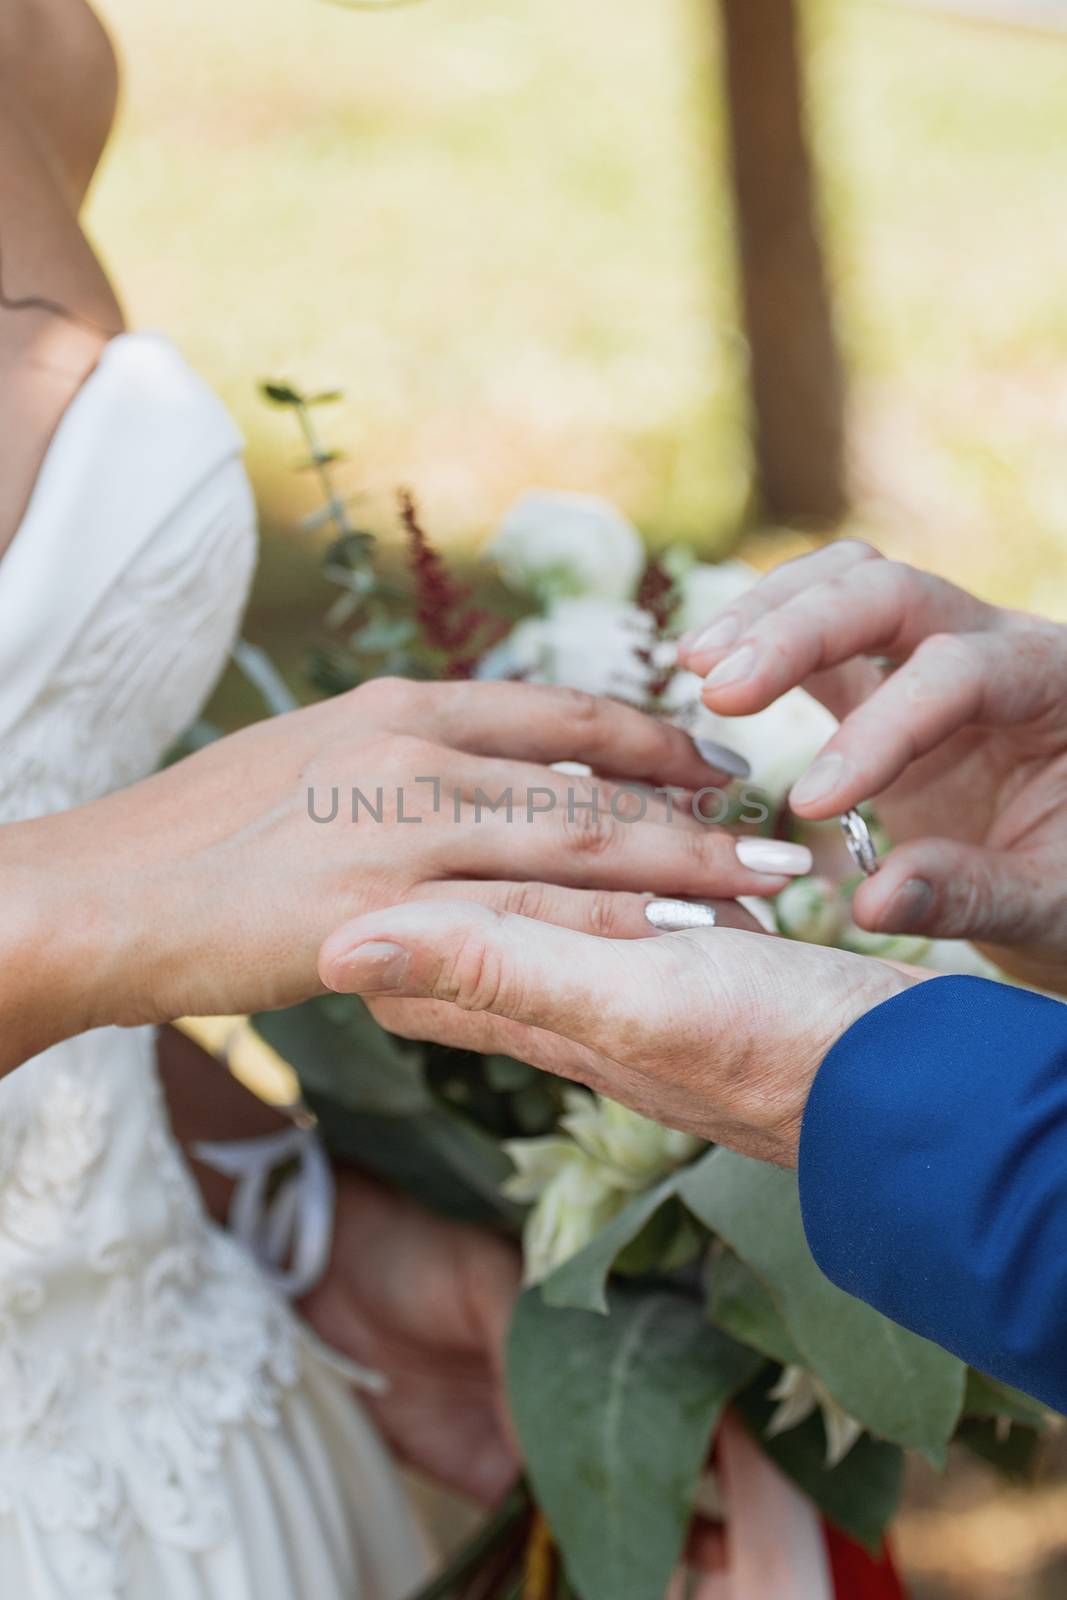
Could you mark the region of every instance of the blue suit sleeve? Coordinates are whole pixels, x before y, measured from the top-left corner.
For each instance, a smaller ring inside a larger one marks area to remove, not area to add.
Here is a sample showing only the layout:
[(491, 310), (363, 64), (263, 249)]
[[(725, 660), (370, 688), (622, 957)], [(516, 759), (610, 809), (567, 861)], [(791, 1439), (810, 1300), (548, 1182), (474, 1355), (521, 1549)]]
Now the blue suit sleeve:
[(816, 1075), (803, 1122), (799, 1158), (800, 1196), (808, 1242), (819, 1267), (833, 1282), (903, 1325), (949, 1349), (982, 1371), (1028, 1392), (1056, 1410), (1067, 1412), (1067, 1005), (985, 980), (960, 976), (925, 981), (868, 1012), (833, 1046)]

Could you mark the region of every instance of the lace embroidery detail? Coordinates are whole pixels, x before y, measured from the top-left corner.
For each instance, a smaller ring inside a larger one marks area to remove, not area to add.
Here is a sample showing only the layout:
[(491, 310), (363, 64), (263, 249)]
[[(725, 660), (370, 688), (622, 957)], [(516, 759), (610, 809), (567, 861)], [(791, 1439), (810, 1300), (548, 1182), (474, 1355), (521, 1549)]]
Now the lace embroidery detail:
[[(110, 1600), (126, 1590), (129, 1539), (136, 1528), (184, 1550), (208, 1548), (228, 1532), (229, 1502), (221, 1470), (228, 1429), (237, 1424), (275, 1425), (283, 1396), (299, 1379), (301, 1342), (296, 1322), (240, 1250), (205, 1219), (194, 1183), (170, 1134), (154, 1068), (152, 1034), (107, 1029), (58, 1046), (0, 1083), (0, 1512), (15, 1518), (28, 1569), (40, 1574), (44, 1593)], [(216, 477), (199, 507), (195, 495), (144, 548), (88, 621), (42, 698), (4, 736), (0, 754), (0, 822), (79, 804), (145, 775), (194, 716), (223, 664), (246, 593), (254, 554), (246, 480), (234, 461)]]

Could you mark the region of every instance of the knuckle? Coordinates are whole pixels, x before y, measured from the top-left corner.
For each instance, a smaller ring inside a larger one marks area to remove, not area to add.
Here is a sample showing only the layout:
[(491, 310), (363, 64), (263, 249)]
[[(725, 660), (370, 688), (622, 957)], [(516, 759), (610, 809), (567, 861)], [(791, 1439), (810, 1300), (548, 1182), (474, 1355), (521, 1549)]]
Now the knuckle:
[(470, 930), (462, 937), (441, 973), (439, 996), (466, 1010), (477, 1012), (494, 1012), (500, 1007), (505, 995), (505, 969), (501, 953), (482, 931)]
[(536, 920), (544, 920), (548, 898), (547, 886), (536, 882), (521, 882), (508, 885), (503, 895), (502, 908), (505, 914)]
[(411, 681), (399, 677), (385, 676), (370, 680), (355, 690), (354, 694), (363, 710), (382, 716), (402, 716), (410, 710), (417, 687)]
[(610, 937), (617, 933), (619, 904), (617, 897), (608, 890), (595, 890), (590, 892), (588, 904), (588, 929), (594, 935), (600, 937)]
[(565, 816), (563, 825), (566, 841), (570, 849), (580, 855), (596, 858), (609, 854), (617, 842), (617, 825), (610, 816), (599, 810), (585, 810), (575, 806)]
[(864, 563), (875, 560), (880, 561), (884, 559), (879, 551), (867, 541), (856, 538), (847, 538), (835, 542), (835, 548), (858, 563)]
[(980, 653), (974, 640), (968, 635), (950, 632), (940, 632), (928, 636), (921, 644), (915, 655), (927, 666), (932, 666), (939, 670), (955, 667), (971, 673), (980, 665)]
[(575, 733), (579, 748), (594, 750), (607, 732), (608, 702), (582, 690), (567, 688), (559, 691), (561, 712), (569, 728)]

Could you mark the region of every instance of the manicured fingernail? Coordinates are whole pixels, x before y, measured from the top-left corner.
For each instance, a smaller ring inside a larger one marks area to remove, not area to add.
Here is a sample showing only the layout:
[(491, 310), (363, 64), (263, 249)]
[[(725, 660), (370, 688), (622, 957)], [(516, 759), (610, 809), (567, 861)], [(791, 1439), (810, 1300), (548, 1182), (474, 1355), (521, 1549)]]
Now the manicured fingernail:
[(741, 631), (741, 622), (738, 616), (726, 615), (702, 631), (696, 633), (687, 646), (688, 651), (695, 653), (708, 652), (723, 648), (733, 643)]
[(813, 858), (810, 849), (803, 845), (768, 839), (740, 839), (735, 844), (736, 855), (741, 864), (752, 871), (770, 875), (801, 876), (810, 873), (813, 867)]
[(880, 930), (893, 933), (909, 931), (921, 924), (931, 908), (934, 897), (933, 887), (928, 881), (918, 878), (910, 878), (903, 883), (891, 897), (878, 920)]
[(650, 925), (661, 931), (679, 931), (705, 927), (714, 927), (717, 921), (715, 909), (708, 904), (671, 899), (653, 899), (644, 907), (644, 914)]
[(333, 970), (343, 987), (342, 992), (373, 994), (397, 990), (404, 984), (410, 965), (410, 953), (395, 943), (372, 941), (358, 946), (332, 963)]
[(838, 751), (831, 751), (817, 759), (810, 768), (793, 787), (789, 798), (792, 805), (805, 805), (820, 800), (838, 787), (845, 773), (845, 760)]
[(710, 740), (696, 738), (694, 742), (699, 755), (709, 766), (716, 770), (738, 778), (747, 778), (751, 771), (749, 763), (742, 755), (726, 746)]
[(755, 662), (756, 654), (754, 647), (750, 644), (746, 644), (728, 656), (707, 676), (705, 683), (708, 688), (723, 687), (740, 681), (749, 675)]

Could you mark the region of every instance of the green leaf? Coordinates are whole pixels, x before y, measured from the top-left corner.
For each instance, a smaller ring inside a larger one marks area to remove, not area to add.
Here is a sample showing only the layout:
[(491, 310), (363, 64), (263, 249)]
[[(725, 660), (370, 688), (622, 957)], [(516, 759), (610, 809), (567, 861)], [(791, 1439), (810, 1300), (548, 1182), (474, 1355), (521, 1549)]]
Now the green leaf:
[(893, 1323), (864, 1303), (841, 1291), (820, 1272), (808, 1249), (802, 1223), (795, 1175), (719, 1148), (684, 1172), (678, 1194), (705, 1225), (718, 1234), (762, 1279), (779, 1309), (789, 1335), (807, 1367), (821, 1378), (844, 1409), (878, 1437), (921, 1450), (938, 1468), (944, 1465), (948, 1442), (958, 1422), (964, 1395), (965, 1367), (956, 1357)]
[(1042, 1436), (1031, 1427), (1011, 1424), (1005, 1433), (994, 1419), (967, 1418), (962, 1424), (956, 1436), (956, 1442), (991, 1467), (1006, 1480), (1020, 1484), (1032, 1481), (1035, 1475), (1042, 1444)]
[(571, 1580), (583, 1600), (661, 1600), (685, 1539), (697, 1479), (706, 1459), (713, 1427), (724, 1405), (753, 1375), (760, 1358), (707, 1326), (698, 1303), (676, 1294), (612, 1288), (607, 1317), (585, 1311), (551, 1309), (536, 1290), (528, 1290), (517, 1304), (508, 1343), (507, 1372), (511, 1406), (533, 1488), (558, 1540)]
[(251, 1020), (255, 1029), (295, 1070), (306, 1093), (330, 1100), (350, 1111), (405, 1116), (427, 1109), (433, 1102), (423, 1080), (421, 1051), (401, 1043), (379, 1026), (358, 997), (330, 996), (282, 1010), (256, 1014)]
[(972, 1369), (968, 1369), (963, 1407), (964, 1417), (998, 1418), (1005, 1417), (1029, 1427), (1043, 1429), (1048, 1425), (1049, 1412), (1047, 1408), (1021, 1391)]
[(452, 1115), (441, 1110), (402, 1117), (356, 1113), (309, 1092), (307, 1102), (318, 1119), (321, 1134), (332, 1159), (353, 1164), (406, 1193), (429, 1210), (460, 1221), (500, 1227), (517, 1236), (521, 1222), (522, 1211), (498, 1192), (494, 1165), (500, 1152), (492, 1139), (478, 1147), (476, 1133), (471, 1139), (465, 1126), (460, 1133), (441, 1127)]
[(875, 1554), (898, 1507), (903, 1480), (904, 1454), (897, 1446), (862, 1436), (839, 1465), (829, 1470), (825, 1465), (826, 1441), (821, 1416), (813, 1415), (799, 1426), (768, 1440), (765, 1429), (775, 1408), (759, 1384), (736, 1400), (735, 1407), (766, 1453), (820, 1509), (832, 1523)]
[(495, 1054), (485, 1057), (483, 1063), (485, 1074), (490, 1087), (495, 1091), (501, 1093), (511, 1093), (525, 1088), (536, 1081), (539, 1075), (536, 1069), (525, 1063), (504, 1055)]
[(660, 1208), (633, 1240), (614, 1261), (614, 1273), (637, 1278), (653, 1272), (662, 1276), (687, 1266), (705, 1251), (708, 1241), (707, 1232), (677, 1198), (672, 1196)]
[(777, 1305), (761, 1279), (732, 1252), (724, 1250), (713, 1259), (708, 1278), (707, 1312), (708, 1320), (740, 1342), (751, 1346), (782, 1366), (803, 1364), (803, 1358), (790, 1337)]
[(343, 390), (330, 390), (318, 392), (304, 398), (304, 402), (308, 407), (312, 406), (336, 403), (343, 399)]
[(294, 387), (283, 381), (265, 381), (260, 384), (260, 390), (263, 396), (274, 404), (288, 406), (298, 406), (305, 403), (302, 395)]
[(607, 1278), (617, 1257), (633, 1242), (660, 1208), (676, 1191), (678, 1180), (677, 1174), (672, 1174), (649, 1190), (632, 1198), (616, 1215), (579, 1253), (557, 1267), (540, 1286), (546, 1304), (559, 1308), (571, 1308), (604, 1314), (608, 1311)]

